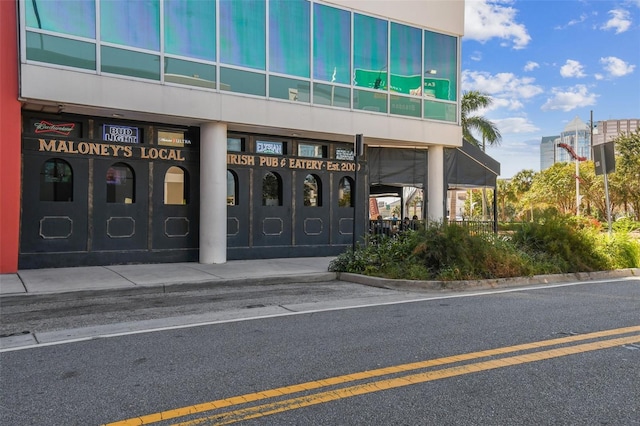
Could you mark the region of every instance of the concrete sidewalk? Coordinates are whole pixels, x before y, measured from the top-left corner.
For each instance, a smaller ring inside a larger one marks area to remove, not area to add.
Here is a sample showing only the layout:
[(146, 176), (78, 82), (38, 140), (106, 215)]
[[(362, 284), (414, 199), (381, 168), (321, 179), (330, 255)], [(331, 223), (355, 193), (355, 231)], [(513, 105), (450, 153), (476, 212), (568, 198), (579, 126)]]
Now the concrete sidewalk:
[(200, 289), (213, 285), (263, 284), (289, 282), (315, 282), (336, 280), (336, 273), (328, 272), (329, 263), (334, 257), (315, 257), (311, 258), (294, 258), (239, 260), (229, 261), (223, 264), (178, 263), (164, 264), (122, 265), (21, 270), (16, 274), (0, 274), (0, 298), (14, 298), (24, 296), (68, 294), (74, 296), (89, 294), (112, 295), (136, 292), (164, 292)]

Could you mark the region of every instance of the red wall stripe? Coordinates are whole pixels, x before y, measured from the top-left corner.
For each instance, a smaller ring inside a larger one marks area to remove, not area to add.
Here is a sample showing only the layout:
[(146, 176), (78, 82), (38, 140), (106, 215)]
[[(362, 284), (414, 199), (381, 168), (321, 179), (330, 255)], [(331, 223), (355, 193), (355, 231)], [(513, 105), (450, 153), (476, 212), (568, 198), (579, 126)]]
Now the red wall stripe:
[(2, 46), (0, 50), (0, 222), (0, 273), (17, 273), (18, 263), (20, 212), (21, 177), (21, 105), (18, 99), (18, 64), (17, 1), (8, 1), (0, 0), (0, 38)]

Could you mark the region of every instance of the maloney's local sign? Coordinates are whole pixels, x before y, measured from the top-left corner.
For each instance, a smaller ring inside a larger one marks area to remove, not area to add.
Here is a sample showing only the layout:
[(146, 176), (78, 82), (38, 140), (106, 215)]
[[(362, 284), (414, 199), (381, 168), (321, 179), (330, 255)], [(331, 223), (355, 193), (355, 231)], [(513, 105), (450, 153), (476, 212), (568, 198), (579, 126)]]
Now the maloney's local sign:
[[(45, 152), (65, 154), (74, 154), (106, 157), (129, 158), (158, 160), (163, 160), (186, 161), (185, 153), (189, 151), (173, 148), (167, 148), (136, 145), (118, 145), (105, 143), (50, 139), (36, 139), (37, 144), (35, 149), (40, 152)], [(25, 140), (25, 146), (33, 149), (33, 140)]]

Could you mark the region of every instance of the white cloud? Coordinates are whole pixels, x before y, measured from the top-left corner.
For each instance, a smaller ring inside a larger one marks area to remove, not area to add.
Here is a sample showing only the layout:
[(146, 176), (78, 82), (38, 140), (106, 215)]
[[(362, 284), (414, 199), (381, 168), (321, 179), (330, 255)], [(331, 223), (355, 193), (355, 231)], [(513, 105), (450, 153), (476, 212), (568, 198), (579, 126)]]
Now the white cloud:
[(561, 110), (567, 112), (579, 107), (595, 105), (597, 95), (590, 93), (585, 85), (577, 85), (575, 86), (564, 90), (560, 88), (553, 88), (552, 91), (553, 96), (547, 100), (541, 108), (543, 111), (554, 110)]
[(530, 61), (528, 61), (524, 68), (524, 71), (531, 71), (537, 68), (539, 68), (540, 65), (536, 62)]
[(483, 56), (482, 53), (482, 52), (476, 50), (470, 55), (470, 59), (474, 61), (481, 61)]
[(600, 61), (604, 66), (605, 71), (612, 77), (620, 77), (632, 73), (635, 68), (635, 65), (631, 65), (620, 59), (619, 58), (610, 56), (601, 58)]
[(626, 10), (622, 9), (614, 9), (609, 11), (611, 18), (600, 28), (606, 30), (611, 29), (615, 29), (615, 33), (618, 34), (627, 31), (631, 25), (630, 13)]
[(565, 64), (560, 68), (560, 72), (561, 76), (566, 78), (571, 77), (575, 77), (579, 78), (581, 77), (585, 77), (583, 70), (584, 68), (580, 62), (574, 60), (568, 59)]
[(595, 73), (597, 74), (594, 74), (594, 78), (597, 80), (603, 80), (604, 78), (605, 77), (601, 74), (599, 73)]
[(511, 2), (498, 0), (476, 0), (465, 2), (465, 37), (471, 39), (484, 43), (489, 40), (496, 37), (507, 41), (513, 44), (513, 49), (521, 49), (527, 46), (531, 39), (525, 26), (515, 21), (517, 10), (507, 6)]
[(506, 134), (529, 133), (541, 130), (526, 118), (522, 117), (509, 117), (511, 118), (497, 119), (491, 120), (496, 124), (500, 130), (501, 134)]
[(473, 90), (477, 90), (492, 96), (493, 100), (492, 110), (503, 107), (513, 110), (518, 110), (524, 107), (522, 100), (526, 100), (543, 93), (542, 87), (535, 84), (535, 78), (529, 77), (524, 77), (520, 78), (512, 73), (500, 73), (493, 75), (487, 72), (475, 71), (462, 71), (462, 88), (464, 91)]
[(586, 21), (587, 17), (587, 15), (586, 14), (582, 14), (578, 19), (574, 19), (569, 21), (566, 25), (562, 26), (556, 26), (555, 29), (563, 29), (571, 26), (576, 25), (585, 21)]

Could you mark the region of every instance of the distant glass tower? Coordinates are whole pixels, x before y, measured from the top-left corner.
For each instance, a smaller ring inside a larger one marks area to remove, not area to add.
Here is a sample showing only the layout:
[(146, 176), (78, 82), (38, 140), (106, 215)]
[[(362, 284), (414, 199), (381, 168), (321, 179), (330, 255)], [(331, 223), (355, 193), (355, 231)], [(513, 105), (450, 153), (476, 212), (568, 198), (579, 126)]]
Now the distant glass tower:
[[(589, 161), (591, 158), (591, 152), (590, 131), (589, 126), (576, 116), (573, 120), (566, 125), (563, 132), (561, 133), (559, 142), (567, 145), (576, 152), (578, 157), (584, 157)], [(556, 162), (570, 162), (575, 161), (568, 150), (556, 144)], [(577, 139), (577, 150), (576, 147), (576, 137)]]
[(556, 135), (557, 136), (547, 136), (543, 137), (540, 146), (540, 170), (544, 170), (552, 166), (555, 162), (556, 146), (560, 141), (560, 136)]

